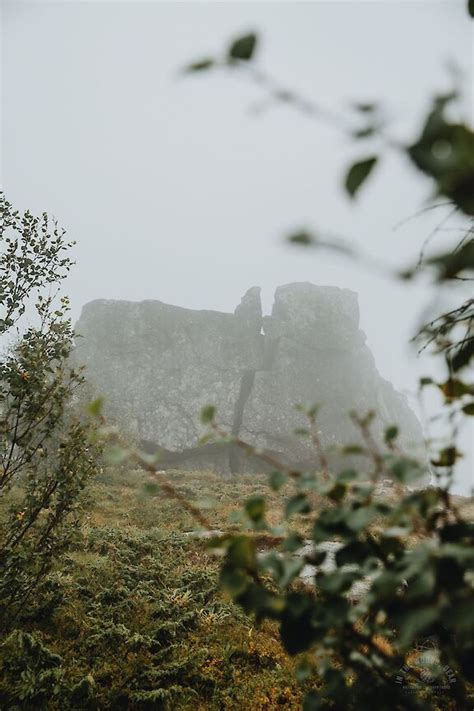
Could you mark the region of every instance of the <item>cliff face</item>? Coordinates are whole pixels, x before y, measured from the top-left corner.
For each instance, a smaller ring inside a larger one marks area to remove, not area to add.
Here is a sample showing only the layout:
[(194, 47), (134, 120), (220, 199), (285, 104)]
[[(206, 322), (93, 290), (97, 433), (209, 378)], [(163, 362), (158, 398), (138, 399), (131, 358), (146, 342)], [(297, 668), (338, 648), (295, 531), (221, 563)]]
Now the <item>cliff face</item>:
[(262, 317), (259, 288), (254, 287), (247, 292), (233, 314), (185, 309), (154, 301), (137, 303), (99, 300), (86, 305), (76, 326), (77, 338), (76, 359), (87, 366), (88, 381), (105, 397), (107, 414), (149, 447), (164, 450), (163, 466), (211, 467), (221, 471), (247, 471), (256, 467), (236, 449), (210, 445), (197, 447), (202, 433), (198, 415), (205, 405), (216, 404), (220, 424), (227, 430), (262, 448), (276, 453), (288, 463), (310, 465), (316, 456), (308, 442), (292, 434), (295, 428), (304, 426), (304, 417), (293, 408), (298, 403), (322, 405), (319, 421), (323, 441), (327, 446), (355, 441), (358, 435), (346, 414), (353, 408), (362, 413), (374, 408), (380, 417), (379, 432), (388, 424), (399, 424), (404, 446), (420, 445), (422, 438), (420, 425), (404, 398), (380, 377), (359, 325), (359, 314), (356, 294), (347, 290), (298, 282), (277, 288), (271, 316)]

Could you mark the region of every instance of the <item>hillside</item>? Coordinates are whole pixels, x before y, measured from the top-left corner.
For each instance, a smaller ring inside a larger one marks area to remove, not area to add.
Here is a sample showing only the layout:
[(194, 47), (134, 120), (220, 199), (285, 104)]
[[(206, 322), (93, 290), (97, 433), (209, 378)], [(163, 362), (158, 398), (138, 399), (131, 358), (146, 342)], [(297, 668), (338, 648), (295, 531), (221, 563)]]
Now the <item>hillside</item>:
[[(65, 556), (45, 583), (46, 603), (36, 615), (22, 626), (41, 647), (36, 648), (31, 639), (10, 638), (10, 669), (5, 664), (0, 684), (0, 708), (9, 708), (20, 699), (22, 709), (87, 709), (91, 708), (112, 709), (248, 709), (301, 708), (302, 690), (294, 679), (295, 659), (290, 659), (281, 647), (276, 626), (267, 621), (256, 635), (253, 622), (217, 592), (217, 562), (210, 555), (204, 543), (186, 534), (195, 524), (175, 500), (143, 491), (144, 474), (124, 471), (91, 486), (84, 504), (87, 510), (74, 550)], [(203, 507), (210, 506), (208, 517), (216, 528), (227, 526), (229, 517), (247, 496), (267, 488), (259, 476), (223, 479), (213, 474), (185, 472), (171, 474), (171, 480), (187, 498)], [(275, 494), (269, 496), (276, 516), (282, 500)]]

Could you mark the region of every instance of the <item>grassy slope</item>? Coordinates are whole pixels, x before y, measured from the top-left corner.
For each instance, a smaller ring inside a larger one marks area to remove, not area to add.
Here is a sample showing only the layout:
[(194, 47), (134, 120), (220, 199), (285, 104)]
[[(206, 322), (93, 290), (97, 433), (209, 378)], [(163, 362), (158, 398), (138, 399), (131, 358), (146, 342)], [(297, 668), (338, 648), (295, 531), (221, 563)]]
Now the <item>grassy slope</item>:
[[(63, 709), (66, 702), (71, 708), (89, 708), (84, 684), (71, 693), (71, 689), (90, 674), (93, 678), (94, 696), (103, 709), (251, 709), (300, 708), (301, 691), (294, 679), (295, 660), (289, 658), (280, 645), (276, 626), (267, 622), (257, 632), (252, 621), (217, 592), (217, 562), (211, 558), (203, 542), (184, 534), (196, 525), (174, 499), (147, 495), (143, 492), (144, 475), (139, 472), (124, 472), (93, 486), (89, 493), (88, 510), (77, 547), (50, 577), (48, 584), (53, 605), (44, 608), (28, 626), (48, 649), (61, 657), (59, 690), (37, 695), (30, 708)], [(229, 528), (229, 514), (240, 507), (246, 497), (258, 491), (270, 492), (264, 479), (256, 476), (224, 479), (212, 474), (175, 473), (168, 477), (188, 499), (199, 505), (213, 504), (206, 512), (215, 528)], [(274, 494), (270, 498), (274, 516), (278, 516), (282, 498)], [(19, 689), (21, 684), (12, 678), (6, 686)]]
[[(46, 604), (21, 628), (33, 633), (49, 651), (61, 656), (52, 676), (39, 674), (37, 661), (30, 662), (27, 681), (24, 677), (25, 652), (19, 653), (20, 665), (0, 679), (0, 708), (67, 710), (71, 709), (211, 709), (259, 710), (280, 708), (299, 709), (303, 690), (294, 680), (295, 660), (288, 657), (279, 643), (277, 626), (267, 621), (258, 631), (252, 621), (217, 591), (218, 562), (210, 556), (204, 542), (185, 534), (195, 528), (195, 522), (174, 499), (144, 492), (147, 475), (137, 471), (122, 471), (94, 484), (88, 492), (87, 509), (78, 543), (50, 576), (46, 584)], [(166, 476), (185, 497), (204, 510), (213, 528), (230, 530), (229, 520), (249, 495), (264, 491), (269, 507), (267, 518), (275, 523), (280, 519), (284, 496), (271, 492), (264, 477), (252, 475), (226, 479), (213, 474), (174, 472)], [(24, 694), (20, 705), (16, 705), (19, 694)], [(472, 500), (464, 503), (472, 509)]]

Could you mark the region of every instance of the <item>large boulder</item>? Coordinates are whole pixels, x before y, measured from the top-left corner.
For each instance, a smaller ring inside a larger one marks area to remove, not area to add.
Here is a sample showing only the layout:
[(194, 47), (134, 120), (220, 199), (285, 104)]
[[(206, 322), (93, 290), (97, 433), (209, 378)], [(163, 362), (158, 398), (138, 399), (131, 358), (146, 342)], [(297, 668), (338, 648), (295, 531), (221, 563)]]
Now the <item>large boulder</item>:
[(373, 408), (379, 415), (375, 434), (380, 440), (384, 427), (396, 423), (401, 427), (403, 445), (407, 448), (421, 447), (422, 430), (405, 398), (380, 377), (359, 325), (358, 295), (348, 290), (297, 282), (277, 288), (271, 315), (262, 317), (259, 287), (254, 287), (247, 292), (233, 314), (180, 308), (157, 301), (131, 302), (98, 300), (85, 305), (77, 326), (76, 360), (86, 365), (88, 380), (94, 388), (105, 396), (106, 413), (146, 447), (163, 451), (162, 466), (212, 468), (221, 471), (240, 471), (255, 468), (237, 447), (217, 445), (198, 446), (203, 433), (198, 414), (206, 404), (215, 404), (221, 427), (294, 465), (308, 466), (315, 462), (315, 452), (308, 440), (294, 434), (294, 430), (304, 425), (301, 413), (295, 411), (295, 404), (321, 404), (319, 423), (323, 443), (327, 447), (355, 441), (357, 433), (347, 413), (353, 409), (361, 413)]
[(357, 296), (354, 292), (336, 287), (321, 287), (308, 283), (296, 283), (279, 287), (276, 291), (272, 314), (264, 318), (264, 330), (266, 342), (266, 366), (255, 374), (252, 390), (247, 400), (240, 430), (242, 438), (259, 447), (277, 452), (288, 463), (309, 464), (315, 457), (314, 448), (307, 438), (297, 437), (292, 433), (305, 425), (304, 415), (295, 409), (295, 404), (319, 405), (318, 423), (322, 445), (335, 451), (343, 445), (361, 440), (349, 414), (352, 410), (362, 414), (374, 409), (378, 416), (373, 425), (374, 433), (378, 440), (382, 439), (384, 430), (388, 425), (399, 424), (404, 447), (418, 453), (423, 438), (420, 424), (408, 404), (406, 397), (395, 391), (392, 386), (379, 375), (371, 352), (366, 344), (365, 334), (360, 330)]
[(263, 338), (259, 328), (245, 310), (244, 317), (211, 311), (196, 311), (168, 305), (158, 301), (131, 302), (98, 300), (86, 305), (76, 326), (76, 359), (86, 366), (88, 379), (98, 392), (105, 396), (106, 412), (131, 434), (173, 452), (196, 447), (202, 434), (199, 419), (201, 409), (210, 403), (217, 403), (224, 428), (232, 428), (243, 375), (247, 370), (260, 368), (263, 352)]

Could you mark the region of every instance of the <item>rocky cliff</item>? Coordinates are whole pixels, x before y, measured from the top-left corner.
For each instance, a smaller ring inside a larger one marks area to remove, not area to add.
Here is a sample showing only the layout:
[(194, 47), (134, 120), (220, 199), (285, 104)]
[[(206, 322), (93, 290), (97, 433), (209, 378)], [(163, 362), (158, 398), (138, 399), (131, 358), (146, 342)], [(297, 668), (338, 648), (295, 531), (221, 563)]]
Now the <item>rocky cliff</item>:
[(295, 465), (311, 465), (316, 455), (307, 440), (292, 434), (296, 428), (304, 426), (304, 417), (293, 408), (296, 403), (321, 403), (320, 420), (321, 437), (327, 447), (357, 440), (357, 433), (347, 414), (352, 408), (362, 413), (374, 408), (379, 416), (379, 434), (387, 424), (400, 424), (404, 447), (419, 446), (422, 440), (421, 428), (405, 398), (380, 376), (359, 324), (358, 296), (349, 290), (297, 283), (278, 287), (271, 315), (262, 316), (259, 288), (254, 287), (247, 292), (233, 314), (180, 308), (157, 301), (131, 302), (98, 300), (85, 305), (77, 326), (76, 359), (87, 366), (87, 377), (94, 388), (105, 396), (107, 414), (150, 449), (160, 449), (163, 454), (163, 466), (208, 467), (223, 471), (247, 471), (255, 467), (237, 448), (212, 445), (197, 446), (203, 432), (199, 420), (200, 410), (207, 404), (216, 404), (220, 424), (229, 431)]

